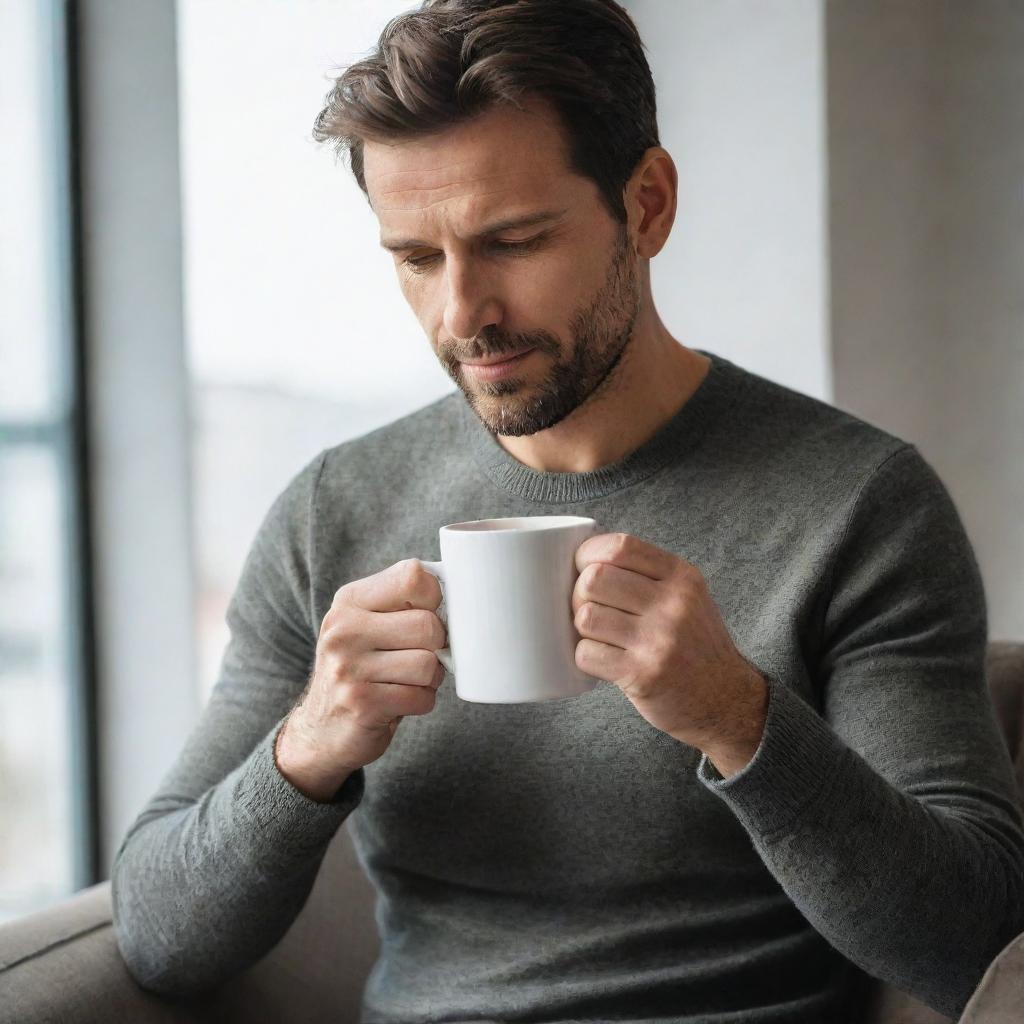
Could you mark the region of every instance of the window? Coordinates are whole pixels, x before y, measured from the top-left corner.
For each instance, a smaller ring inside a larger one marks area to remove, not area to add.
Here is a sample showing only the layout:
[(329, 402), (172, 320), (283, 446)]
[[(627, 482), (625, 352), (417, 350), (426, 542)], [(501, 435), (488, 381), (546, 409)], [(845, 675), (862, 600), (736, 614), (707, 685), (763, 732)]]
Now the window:
[(178, 34), (185, 316), (193, 416), (194, 518), (201, 698), (213, 685), (228, 635), (224, 612), (260, 520), (286, 482), (320, 450), (371, 430), (453, 390), (399, 289), (391, 258), (376, 245), (380, 227), (346, 164), (311, 139), (313, 121), (331, 84), (329, 74), (367, 54), (387, 20), (415, 4), (383, 0), (349, 0), (345, 2), (250, 0), (242, 7), (230, 0), (178, 0)]
[(53, 903), (94, 880), (94, 787), (89, 640), (84, 627), (85, 552), (85, 505), (81, 498), (81, 409), (73, 310), (66, 44), (63, 4), (41, 1), (0, 5), (0, 123), (3, 127), (0, 203), (0, 920), (11, 919)]

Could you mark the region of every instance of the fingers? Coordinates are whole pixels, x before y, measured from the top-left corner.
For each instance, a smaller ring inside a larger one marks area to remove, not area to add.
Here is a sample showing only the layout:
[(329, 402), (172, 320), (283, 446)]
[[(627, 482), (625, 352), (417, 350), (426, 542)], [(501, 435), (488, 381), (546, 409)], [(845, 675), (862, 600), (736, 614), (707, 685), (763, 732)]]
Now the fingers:
[(443, 680), (445, 672), (444, 668), (434, 653), (428, 650), (401, 650), (387, 651), (380, 650), (368, 652), (365, 656), (360, 669), (360, 677), (372, 683), (385, 683), (437, 688)]
[(408, 649), (435, 651), (447, 645), (447, 632), (439, 617), (431, 610), (417, 609), (389, 612), (373, 612), (350, 607), (328, 613), (322, 626), (320, 644), (322, 651), (349, 657), (356, 653), (371, 651), (396, 651)]
[(357, 687), (347, 684), (343, 703), (346, 715), (350, 721), (364, 729), (380, 728), (396, 718), (426, 714), (433, 710), (436, 700), (436, 690), (431, 686), (422, 686), (388, 683), (373, 683)]
[(424, 568), (418, 559), (411, 558), (402, 560), (371, 576), (352, 581), (341, 588), (335, 595), (335, 602), (344, 595), (344, 599), (367, 611), (390, 612), (414, 608), (434, 611), (439, 606), (443, 596), (439, 580)]

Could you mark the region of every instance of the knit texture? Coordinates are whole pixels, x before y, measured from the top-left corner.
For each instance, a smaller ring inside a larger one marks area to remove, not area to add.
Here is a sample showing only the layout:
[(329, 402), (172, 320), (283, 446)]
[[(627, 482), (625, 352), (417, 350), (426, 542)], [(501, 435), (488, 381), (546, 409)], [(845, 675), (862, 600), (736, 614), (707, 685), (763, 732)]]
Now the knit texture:
[[(323, 451), (296, 475), (270, 508), (255, 538), (227, 613), (230, 639), (213, 693), (183, 751), (123, 839), (112, 876), (116, 935), (130, 969), (141, 985), (172, 994), (214, 987), (259, 958), (280, 939), (306, 901), (328, 843), (346, 817), (360, 862), (377, 891), (381, 954), (365, 986), (363, 1022), (606, 1020), (698, 1024), (856, 1021), (864, 977), (881, 977), (955, 1018), (999, 949), (1024, 928), (1024, 838), (1010, 762), (985, 684), (987, 614), (981, 575), (957, 511), (942, 481), (914, 446), (841, 410), (751, 373), (704, 349), (713, 362), (707, 377), (674, 417), (630, 455), (590, 473), (533, 471), (505, 452), (457, 391), (389, 425)], [(538, 704), (490, 705), (461, 701), (447, 676), (430, 714), (404, 717), (387, 752), (349, 778), (330, 804), (310, 801), (282, 777), (273, 760), (273, 739), (310, 675), (320, 625), (339, 587), (406, 558), (440, 559), (438, 528), (460, 520), (550, 514), (593, 516), (603, 532), (626, 531), (698, 566), (740, 652), (771, 680), (765, 735), (750, 763), (726, 780), (702, 753), (649, 725), (617, 687), (605, 681), (583, 696)]]

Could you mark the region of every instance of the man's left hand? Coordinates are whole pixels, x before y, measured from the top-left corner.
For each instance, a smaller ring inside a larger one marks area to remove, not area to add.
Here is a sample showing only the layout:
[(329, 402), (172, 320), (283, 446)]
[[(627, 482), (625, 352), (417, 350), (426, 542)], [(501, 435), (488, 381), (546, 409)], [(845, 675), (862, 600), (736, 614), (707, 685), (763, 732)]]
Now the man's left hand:
[(765, 677), (738, 652), (700, 570), (689, 562), (625, 532), (592, 535), (576, 549), (575, 564), (580, 573), (571, 598), (574, 624), (581, 637), (574, 658), (581, 671), (617, 685), (646, 720), (662, 731), (705, 752), (725, 778), (746, 766), (761, 741), (767, 709), (769, 688)]

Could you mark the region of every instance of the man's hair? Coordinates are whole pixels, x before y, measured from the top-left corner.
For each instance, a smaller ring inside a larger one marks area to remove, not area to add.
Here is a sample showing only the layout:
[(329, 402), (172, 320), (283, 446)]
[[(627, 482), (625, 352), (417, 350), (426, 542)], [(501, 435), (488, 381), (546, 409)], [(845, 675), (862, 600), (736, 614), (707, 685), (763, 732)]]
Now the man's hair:
[(659, 145), (654, 84), (638, 31), (626, 11), (613, 0), (423, 0), (419, 7), (390, 19), (370, 56), (349, 66), (337, 77), (314, 124), (313, 137), (319, 142), (331, 141), (339, 155), (348, 153), (356, 181), (367, 196), (363, 162), (363, 140), (390, 142), (440, 132), (501, 104), (522, 108), (522, 100), (538, 95), (552, 105), (567, 138), (570, 170), (595, 182), (612, 217), (620, 223), (627, 221), (622, 190), (646, 149)]

